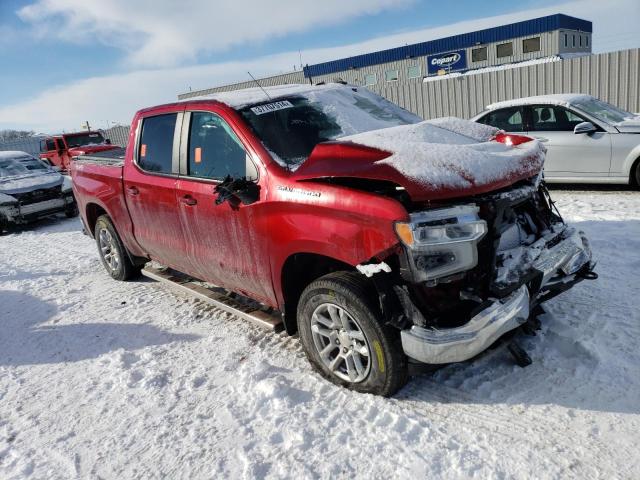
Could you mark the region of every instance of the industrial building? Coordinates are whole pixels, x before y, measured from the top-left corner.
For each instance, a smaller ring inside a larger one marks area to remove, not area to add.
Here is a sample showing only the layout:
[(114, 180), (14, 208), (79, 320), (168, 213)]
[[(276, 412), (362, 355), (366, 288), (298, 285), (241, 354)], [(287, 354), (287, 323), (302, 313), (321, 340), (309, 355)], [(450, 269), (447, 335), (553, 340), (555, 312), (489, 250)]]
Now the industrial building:
[[(306, 66), (301, 70), (259, 79), (262, 85), (272, 85), (294, 83), (315, 83), (342, 80), (352, 84), (366, 86), (374, 90), (405, 82), (419, 82), (427, 77), (511, 64), (558, 56), (566, 57), (591, 54), (592, 22), (561, 14), (557, 14), (501, 26), (371, 53)], [(215, 92), (256, 86), (251, 81), (180, 94), (180, 99)]]

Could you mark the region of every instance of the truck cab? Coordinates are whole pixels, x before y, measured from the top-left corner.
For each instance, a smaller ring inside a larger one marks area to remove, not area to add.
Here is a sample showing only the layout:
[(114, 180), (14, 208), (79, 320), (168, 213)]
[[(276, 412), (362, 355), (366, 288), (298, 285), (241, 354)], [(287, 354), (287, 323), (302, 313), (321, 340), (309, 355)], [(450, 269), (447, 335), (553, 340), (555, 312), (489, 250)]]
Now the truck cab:
[(114, 149), (118, 147), (111, 144), (109, 139), (104, 138), (102, 132), (96, 131), (87, 131), (58, 135), (45, 138), (40, 141), (40, 158), (53, 167), (57, 167), (62, 171), (67, 171), (72, 158), (79, 155)]

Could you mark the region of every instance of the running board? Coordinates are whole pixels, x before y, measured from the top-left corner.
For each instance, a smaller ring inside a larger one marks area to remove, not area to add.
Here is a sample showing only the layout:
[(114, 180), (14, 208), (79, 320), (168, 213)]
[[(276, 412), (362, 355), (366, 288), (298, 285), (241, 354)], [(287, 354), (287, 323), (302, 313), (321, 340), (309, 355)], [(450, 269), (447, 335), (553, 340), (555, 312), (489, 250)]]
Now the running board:
[[(200, 300), (269, 330), (276, 331), (281, 331), (283, 326), (281, 316), (278, 311), (271, 309), (245, 297), (230, 293), (219, 287), (207, 287), (190, 278), (170, 269), (147, 266), (140, 271), (146, 277), (169, 285), (175, 289), (193, 296)], [(233, 298), (246, 299), (248, 304), (246, 305)]]

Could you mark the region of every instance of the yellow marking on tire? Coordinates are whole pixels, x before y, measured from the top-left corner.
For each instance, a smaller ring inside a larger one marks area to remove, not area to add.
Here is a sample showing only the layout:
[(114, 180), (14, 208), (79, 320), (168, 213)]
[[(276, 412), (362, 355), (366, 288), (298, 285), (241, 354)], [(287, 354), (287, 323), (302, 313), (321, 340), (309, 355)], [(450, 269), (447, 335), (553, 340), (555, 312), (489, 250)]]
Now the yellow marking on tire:
[(379, 366), (380, 372), (384, 374), (385, 368), (384, 357), (381, 345), (378, 341), (374, 341), (373, 344), (374, 350), (375, 350)]

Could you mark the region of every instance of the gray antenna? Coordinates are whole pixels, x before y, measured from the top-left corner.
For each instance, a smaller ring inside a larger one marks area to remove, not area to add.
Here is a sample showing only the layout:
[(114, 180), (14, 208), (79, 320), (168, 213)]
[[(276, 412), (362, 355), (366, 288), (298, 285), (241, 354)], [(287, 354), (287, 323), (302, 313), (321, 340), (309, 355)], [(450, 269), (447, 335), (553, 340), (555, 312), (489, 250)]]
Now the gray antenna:
[(249, 71), (247, 73), (263, 92), (268, 99), (271, 100), (271, 98), (268, 94), (267, 92), (262, 86)]

